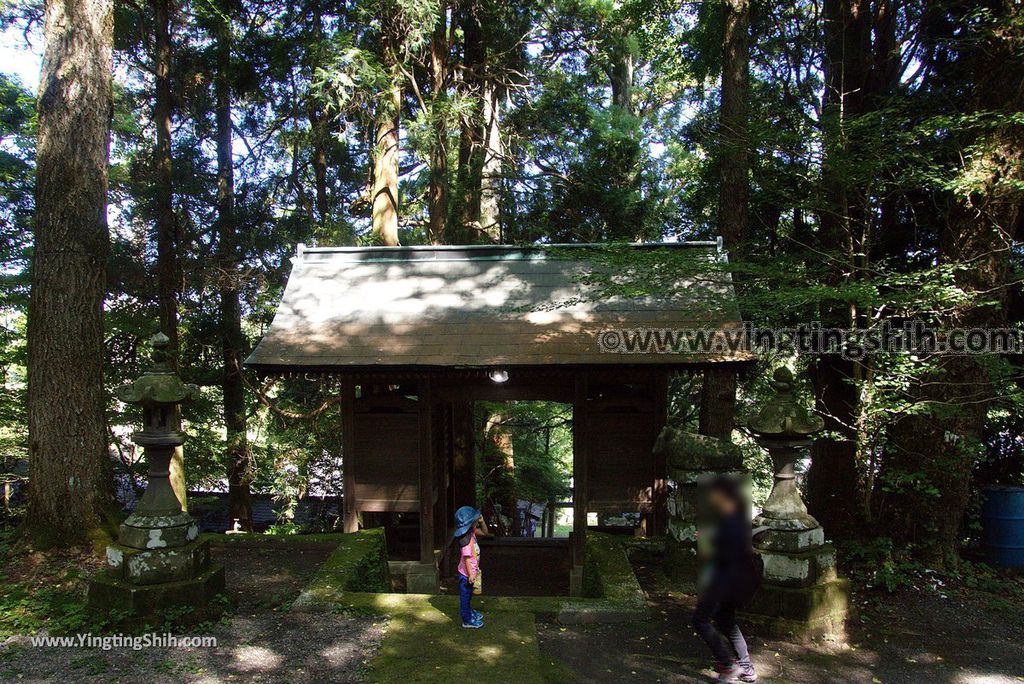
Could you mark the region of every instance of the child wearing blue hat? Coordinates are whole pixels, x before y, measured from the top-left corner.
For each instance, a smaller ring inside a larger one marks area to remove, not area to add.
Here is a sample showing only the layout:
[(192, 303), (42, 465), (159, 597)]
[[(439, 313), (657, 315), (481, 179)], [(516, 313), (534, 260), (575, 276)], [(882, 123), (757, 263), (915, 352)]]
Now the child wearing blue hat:
[(480, 512), (471, 506), (463, 506), (456, 511), (454, 537), (458, 542), (460, 551), (458, 564), (460, 595), (460, 610), (463, 629), (480, 629), (483, 625), (483, 617), (481, 613), (472, 609), (471, 602), (474, 593), (480, 593), (482, 578), (479, 561), (480, 550), (476, 534), (487, 535), (487, 529)]

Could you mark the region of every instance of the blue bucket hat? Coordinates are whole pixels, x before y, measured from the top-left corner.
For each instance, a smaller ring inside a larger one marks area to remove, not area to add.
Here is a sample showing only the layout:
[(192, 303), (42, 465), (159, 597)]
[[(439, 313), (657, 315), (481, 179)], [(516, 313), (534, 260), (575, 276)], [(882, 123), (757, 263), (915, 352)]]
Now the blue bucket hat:
[(457, 538), (465, 534), (475, 523), (481, 516), (481, 512), (471, 506), (463, 506), (456, 511), (455, 516), (455, 522), (456, 528), (453, 536)]

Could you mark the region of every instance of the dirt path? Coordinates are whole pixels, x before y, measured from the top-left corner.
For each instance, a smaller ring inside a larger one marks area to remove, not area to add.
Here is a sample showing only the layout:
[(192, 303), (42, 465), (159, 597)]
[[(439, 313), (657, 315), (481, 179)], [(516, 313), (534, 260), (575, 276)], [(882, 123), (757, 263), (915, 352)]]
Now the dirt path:
[[(217, 648), (148, 648), (143, 650), (82, 648), (33, 647), (27, 637), (15, 637), (0, 645), (0, 682), (48, 683), (61, 682), (144, 684), (251, 682), (286, 683), (376, 681), (405, 683), (450, 681), (495, 682), (708, 682), (710, 659), (688, 624), (695, 598), (669, 590), (657, 564), (633, 564), (651, 603), (652, 620), (589, 626), (534, 625), (530, 614), (492, 612), (483, 631), (465, 632), (455, 623), (453, 603), (440, 597), (419, 609), (395, 609), (387, 625), (376, 618), (326, 611), (294, 611), (287, 608), (330, 552), (330, 546), (300, 545), (247, 548), (237, 546), (214, 548), (215, 561), (225, 564), (233, 606), (229, 617), (207, 632), (217, 638)], [(1024, 682), (1024, 607), (1003, 596), (978, 590), (952, 591), (937, 585), (893, 598), (877, 594), (857, 595), (858, 616), (851, 628), (851, 645), (822, 644), (810, 649), (779, 641), (750, 637), (751, 649), (763, 681), (805, 684), (831, 682), (876, 683), (1007, 684)]]
[(234, 605), (230, 617), (208, 631), (217, 641), (217, 648), (149, 648), (141, 650), (82, 648), (33, 647), (27, 637), (16, 637), (0, 647), (0, 681), (33, 684), (57, 682), (155, 684), (243, 682), (283, 684), (288, 682), (305, 683), (310, 681), (349, 682), (361, 680), (381, 641), (383, 630), (378, 620), (330, 613), (309, 614), (284, 610), (330, 552), (330, 547), (309, 546), (251, 549), (227, 546), (213, 549), (214, 561), (225, 565), (230, 596)]
[[(998, 597), (980, 592), (952, 595), (929, 589), (888, 600), (877, 596), (857, 597), (860, 617), (852, 624), (850, 646), (824, 643), (809, 649), (776, 640), (749, 637), (753, 658), (763, 681), (804, 684), (842, 682), (873, 684), (923, 683), (947, 684), (1007, 684), (1024, 682), (1024, 607), (1001, 604)], [(695, 600), (692, 596), (668, 592), (650, 567), (635, 568), (649, 597), (653, 618), (645, 622), (582, 626), (537, 625), (541, 652), (575, 671), (581, 681), (691, 683), (712, 681), (711, 659), (689, 624)]]

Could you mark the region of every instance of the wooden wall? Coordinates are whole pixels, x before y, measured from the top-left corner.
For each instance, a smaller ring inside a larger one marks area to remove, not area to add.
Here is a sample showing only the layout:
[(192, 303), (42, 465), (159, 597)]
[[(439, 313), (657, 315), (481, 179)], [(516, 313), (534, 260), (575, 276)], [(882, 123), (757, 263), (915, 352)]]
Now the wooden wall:
[(353, 460), (354, 494), (359, 511), (388, 512), (419, 512), (420, 491), (419, 484), (420, 424), (418, 402), (404, 397), (379, 397), (372, 395), (355, 400), (353, 447)]

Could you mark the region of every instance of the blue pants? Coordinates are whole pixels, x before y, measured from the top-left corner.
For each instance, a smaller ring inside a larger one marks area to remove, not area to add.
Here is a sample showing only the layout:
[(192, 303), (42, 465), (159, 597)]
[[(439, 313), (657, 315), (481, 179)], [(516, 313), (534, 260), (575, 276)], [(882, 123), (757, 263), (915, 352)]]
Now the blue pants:
[(736, 661), (742, 666), (750, 666), (751, 662), (746, 642), (742, 633), (736, 622), (736, 605), (729, 593), (720, 586), (713, 586), (701, 593), (691, 622), (701, 638), (708, 646), (719, 664), (726, 665)]
[(460, 612), (463, 623), (466, 624), (473, 622), (473, 614), (471, 606), (471, 602), (473, 594), (473, 586), (464, 575), (460, 575), (459, 585), (460, 597)]

